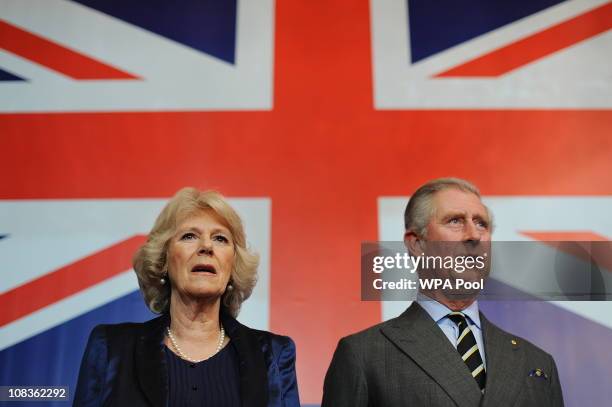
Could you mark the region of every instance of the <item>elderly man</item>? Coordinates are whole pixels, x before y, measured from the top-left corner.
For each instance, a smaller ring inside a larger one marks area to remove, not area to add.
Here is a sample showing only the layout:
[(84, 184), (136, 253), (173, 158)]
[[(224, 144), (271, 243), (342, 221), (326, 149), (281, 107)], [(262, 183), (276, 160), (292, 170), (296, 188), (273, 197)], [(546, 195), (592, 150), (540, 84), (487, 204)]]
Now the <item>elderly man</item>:
[[(400, 316), (340, 340), (325, 379), (322, 407), (397, 406), (457, 406), (461, 407), (484, 406), (563, 406), (562, 393), (554, 360), (550, 355), (527, 341), (504, 331), (490, 322), (479, 312), (475, 292), (469, 291), (439, 290), (420, 291), (417, 300)], [(481, 201), (478, 189), (468, 181), (452, 178), (432, 180), (419, 188), (410, 199), (405, 212), (405, 243), (411, 253), (424, 252), (435, 242), (455, 242), (459, 245), (470, 248), (487, 245), (491, 237), (491, 218), (488, 210)]]

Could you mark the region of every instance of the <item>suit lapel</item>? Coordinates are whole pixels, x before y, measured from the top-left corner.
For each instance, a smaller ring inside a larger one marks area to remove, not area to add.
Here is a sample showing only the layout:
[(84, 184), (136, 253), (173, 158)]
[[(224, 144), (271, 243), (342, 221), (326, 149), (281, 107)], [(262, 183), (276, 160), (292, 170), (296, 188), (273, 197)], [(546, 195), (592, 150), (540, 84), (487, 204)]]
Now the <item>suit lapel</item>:
[(168, 394), (168, 382), (167, 371), (163, 349), (164, 330), (168, 323), (168, 317), (164, 315), (144, 324), (142, 330), (137, 339), (135, 357), (136, 374), (140, 384), (141, 389), (152, 406), (157, 407), (163, 407), (167, 406)]
[(222, 312), (221, 317), (222, 323), (229, 337), (239, 356), (240, 362), (240, 387), (242, 403), (242, 407), (263, 407), (267, 405), (268, 401), (268, 374), (262, 350), (262, 345), (258, 340), (253, 330), (246, 327), (231, 317)]
[(483, 400), (483, 406), (514, 405), (516, 398), (520, 392), (520, 388), (523, 382), (522, 372), (525, 372), (525, 366), (526, 362), (524, 354), (521, 350), (521, 345), (520, 340), (506, 333), (488, 321), (481, 312), (481, 322), (483, 327), (483, 331), (487, 364), (487, 372), (486, 391)]
[(480, 403), (481, 393), (476, 382), (472, 377), (459, 355), (442, 331), (431, 318), (417, 303), (413, 303), (401, 316), (382, 328), (383, 334), (436, 381), (459, 407), (472, 407)]

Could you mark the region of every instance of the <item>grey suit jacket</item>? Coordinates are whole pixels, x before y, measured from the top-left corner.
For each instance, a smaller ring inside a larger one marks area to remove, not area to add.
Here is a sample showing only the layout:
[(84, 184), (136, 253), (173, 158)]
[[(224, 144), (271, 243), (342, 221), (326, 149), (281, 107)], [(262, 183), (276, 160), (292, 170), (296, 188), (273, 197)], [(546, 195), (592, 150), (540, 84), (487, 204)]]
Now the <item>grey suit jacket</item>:
[[(512, 335), (495, 326), (481, 314), (487, 364), (486, 390), (484, 396), (456, 350), (430, 316), (415, 301), (401, 316), (340, 340), (325, 379), (322, 407), (392, 407), (423, 406), (474, 407), (478, 406), (491, 407), (563, 406), (562, 393), (554, 360), (550, 355), (527, 341)], [(547, 376), (529, 376), (535, 369), (541, 369)]]

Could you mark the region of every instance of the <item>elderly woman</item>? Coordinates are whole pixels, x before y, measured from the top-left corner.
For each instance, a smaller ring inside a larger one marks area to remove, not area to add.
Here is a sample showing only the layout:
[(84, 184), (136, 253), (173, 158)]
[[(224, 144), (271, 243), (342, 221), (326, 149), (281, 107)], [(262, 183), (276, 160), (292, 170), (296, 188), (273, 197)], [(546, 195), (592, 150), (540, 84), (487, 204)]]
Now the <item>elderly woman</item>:
[(146, 242), (134, 255), (134, 267), (146, 303), (151, 310), (162, 315), (148, 322), (97, 326), (92, 332), (83, 358), (74, 401), (75, 406), (263, 406), (300, 406), (295, 371), (295, 347), (290, 338), (248, 328), (235, 320), (243, 301), (249, 297), (255, 284), (259, 257), (248, 251), (242, 223), (238, 215), (219, 193), (208, 191), (204, 192), (191, 188), (186, 188), (179, 191), (162, 210)]

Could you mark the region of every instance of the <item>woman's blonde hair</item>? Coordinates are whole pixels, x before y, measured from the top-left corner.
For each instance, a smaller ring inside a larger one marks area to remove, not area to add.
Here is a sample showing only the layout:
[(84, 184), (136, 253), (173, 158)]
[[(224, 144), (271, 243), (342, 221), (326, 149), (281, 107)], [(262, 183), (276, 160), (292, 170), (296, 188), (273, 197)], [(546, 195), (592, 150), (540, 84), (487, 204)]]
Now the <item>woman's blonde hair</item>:
[(234, 318), (238, 315), (241, 305), (251, 294), (257, 279), (257, 269), (259, 262), (259, 256), (247, 248), (245, 235), (241, 219), (220, 193), (213, 191), (201, 191), (194, 188), (183, 188), (174, 195), (158, 216), (145, 244), (138, 249), (133, 258), (133, 266), (138, 278), (139, 285), (145, 301), (150, 310), (156, 313), (163, 313), (168, 312), (170, 303), (171, 283), (161, 284), (162, 277), (167, 280), (168, 266), (167, 256), (170, 240), (174, 235), (179, 224), (187, 218), (203, 210), (212, 210), (227, 226), (232, 236), (235, 254), (235, 260), (230, 279), (233, 289), (226, 289), (222, 297), (222, 305)]

